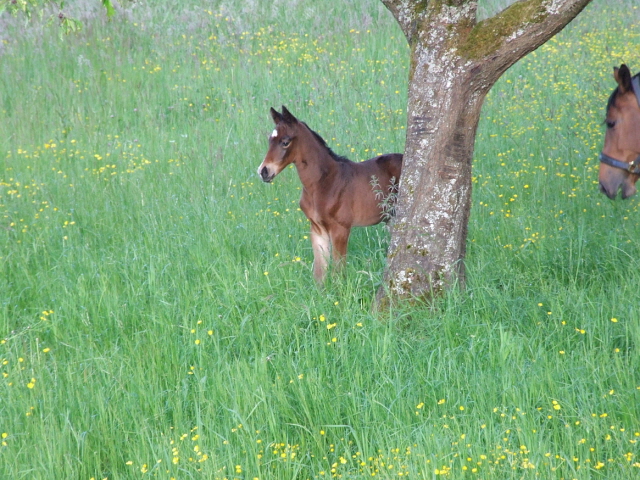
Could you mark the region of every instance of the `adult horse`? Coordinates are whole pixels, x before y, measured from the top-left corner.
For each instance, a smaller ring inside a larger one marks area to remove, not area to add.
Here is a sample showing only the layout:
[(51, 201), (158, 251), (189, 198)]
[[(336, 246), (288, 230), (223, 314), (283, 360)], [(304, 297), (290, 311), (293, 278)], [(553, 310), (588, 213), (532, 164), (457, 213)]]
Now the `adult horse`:
[(599, 179), (600, 191), (605, 194), (611, 199), (615, 199), (620, 188), (622, 192), (622, 198), (625, 199), (636, 193), (636, 183), (640, 177), (640, 72), (632, 77), (629, 68), (623, 63), (620, 68), (614, 68), (614, 78), (618, 85), (611, 95), (608, 101), (605, 121), (607, 128), (603, 149), (600, 155), (600, 164)]
[(330, 254), (338, 267), (343, 264), (346, 256), (348, 240), (352, 226), (368, 226), (380, 223), (390, 211), (389, 201), (394, 202), (397, 191), (397, 183), (401, 175), (402, 154), (386, 154), (358, 163), (337, 155), (329, 148), (321, 136), (299, 121), (283, 105), (282, 114), (271, 108), (271, 116), (275, 124), (275, 128), (269, 138), (269, 147), (265, 157), (258, 169), (258, 173), (264, 182), (269, 182), (289, 164), (294, 164), (303, 186), (300, 207), (311, 223), (311, 241), (314, 257), (313, 276), (321, 284), (325, 278)]

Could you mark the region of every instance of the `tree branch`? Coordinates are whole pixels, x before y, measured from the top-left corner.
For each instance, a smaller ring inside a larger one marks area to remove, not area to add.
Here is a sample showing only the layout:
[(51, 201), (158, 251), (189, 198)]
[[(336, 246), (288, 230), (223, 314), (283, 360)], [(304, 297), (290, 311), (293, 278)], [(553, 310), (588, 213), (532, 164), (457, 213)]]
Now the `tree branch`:
[[(443, 0), (380, 0), (392, 14), (399, 24), (409, 43), (411, 45), (417, 31), (420, 27), (419, 25), (431, 11), (441, 8), (444, 4)], [(471, 3), (477, 4), (477, 0), (446, 0), (446, 6), (458, 8)]]
[(426, 6), (429, 2), (429, 0), (380, 0), (392, 14), (397, 21), (406, 38), (410, 44), (416, 28), (416, 11), (419, 4)]
[(557, 33), (582, 11), (591, 0), (522, 0), (512, 4), (494, 16), (476, 24), (463, 44), (459, 47), (459, 52), (462, 56), (484, 65), (493, 64), (487, 69), (500, 75), (520, 58), (536, 49)]

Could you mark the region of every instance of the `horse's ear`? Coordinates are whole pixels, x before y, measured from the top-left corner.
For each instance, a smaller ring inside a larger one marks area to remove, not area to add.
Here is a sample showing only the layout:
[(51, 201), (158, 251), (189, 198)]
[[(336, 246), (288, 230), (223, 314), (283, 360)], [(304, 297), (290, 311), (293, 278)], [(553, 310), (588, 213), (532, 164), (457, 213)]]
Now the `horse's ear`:
[(631, 74), (629, 69), (626, 64), (622, 64), (620, 68), (614, 68), (614, 78), (619, 85), (620, 93), (625, 93), (632, 89)]
[(286, 123), (291, 124), (298, 123), (298, 121), (293, 114), (290, 113), (284, 105), (282, 107), (282, 116), (285, 122)]
[(270, 111), (271, 115), (272, 118), (275, 124), (276, 124), (280, 123), (284, 121), (283, 116), (272, 107), (271, 107)]

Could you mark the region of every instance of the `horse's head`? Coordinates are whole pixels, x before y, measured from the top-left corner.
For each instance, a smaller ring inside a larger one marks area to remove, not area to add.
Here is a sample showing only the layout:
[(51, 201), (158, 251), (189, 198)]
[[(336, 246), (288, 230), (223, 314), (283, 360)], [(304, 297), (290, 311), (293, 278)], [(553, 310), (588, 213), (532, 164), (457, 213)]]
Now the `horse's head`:
[(614, 68), (614, 77), (618, 85), (609, 98), (605, 122), (607, 127), (603, 149), (600, 158), (599, 182), (601, 192), (607, 195), (610, 199), (615, 199), (620, 188), (622, 192), (622, 198), (625, 199), (636, 193), (636, 183), (640, 177), (640, 73), (632, 77), (629, 68), (624, 64), (619, 68)]
[(264, 182), (270, 182), (277, 175), (288, 165), (295, 161), (297, 157), (296, 150), (297, 152), (296, 138), (300, 130), (301, 123), (283, 106), (281, 114), (272, 108), (270, 111), (275, 127), (269, 138), (269, 148), (265, 157), (258, 169), (258, 173)]

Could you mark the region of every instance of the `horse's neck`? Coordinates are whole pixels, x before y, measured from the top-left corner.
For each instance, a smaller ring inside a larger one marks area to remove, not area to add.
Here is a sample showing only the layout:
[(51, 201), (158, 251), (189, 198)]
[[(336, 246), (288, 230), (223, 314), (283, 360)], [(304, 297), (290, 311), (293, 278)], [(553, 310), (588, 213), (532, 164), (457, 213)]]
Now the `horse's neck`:
[(301, 156), (299, 160), (295, 163), (300, 180), (307, 191), (312, 192), (317, 188), (320, 181), (331, 177), (338, 167), (337, 163), (331, 156), (325, 147), (319, 144), (314, 138), (309, 146)]

